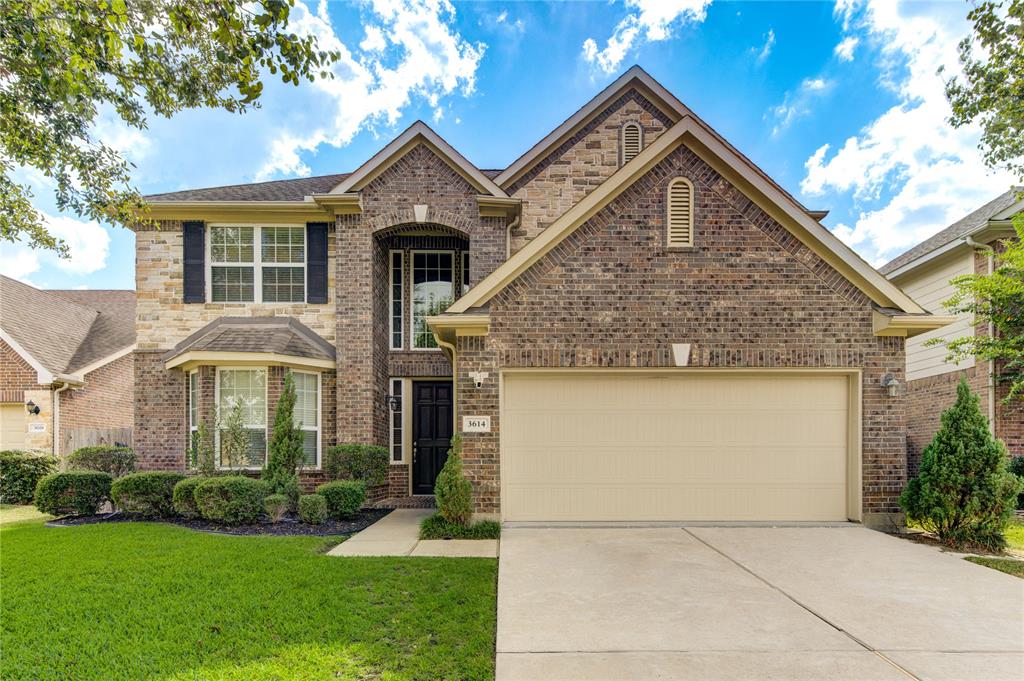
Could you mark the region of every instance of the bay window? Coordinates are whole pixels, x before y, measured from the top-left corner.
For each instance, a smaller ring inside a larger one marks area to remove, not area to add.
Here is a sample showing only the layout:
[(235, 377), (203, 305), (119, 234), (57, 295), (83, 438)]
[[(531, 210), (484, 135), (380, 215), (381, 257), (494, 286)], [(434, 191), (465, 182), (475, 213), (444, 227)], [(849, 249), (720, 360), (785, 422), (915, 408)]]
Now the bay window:
[(296, 401), (293, 413), (293, 420), (295, 424), (303, 433), (303, 454), (302, 467), (319, 467), (320, 463), (320, 374), (292, 371), (296, 394)]
[[(217, 400), (219, 421), (217, 435), (218, 466), (222, 468), (258, 468), (263, 466), (266, 460), (267, 448), (266, 432), (267, 424), (267, 372), (265, 368), (217, 368)], [(229, 425), (236, 409), (239, 411), (245, 436), (243, 443), (231, 437)]]

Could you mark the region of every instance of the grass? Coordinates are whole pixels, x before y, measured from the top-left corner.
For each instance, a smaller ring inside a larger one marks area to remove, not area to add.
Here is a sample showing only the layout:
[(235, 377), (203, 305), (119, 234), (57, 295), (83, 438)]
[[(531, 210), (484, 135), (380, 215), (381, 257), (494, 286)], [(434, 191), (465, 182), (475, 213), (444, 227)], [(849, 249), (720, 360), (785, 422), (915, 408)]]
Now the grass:
[(117, 681), (131, 679), (191, 680), (310, 679), (394, 681), (418, 679), (492, 679), (494, 674), (496, 561), (488, 559), (335, 558), (321, 553), (338, 539), (303, 537), (242, 537), (207, 534), (161, 524), (137, 523), (47, 528), (40, 519), (6, 524), (0, 530), (0, 635), (3, 651), (0, 674), (4, 681), (66, 679)]
[(51, 517), (41, 513), (32, 506), (26, 505), (0, 504), (0, 525), (26, 520), (41, 519), (48, 519)]
[(1009, 551), (1024, 554), (1024, 519), (1018, 518), (1014, 518), (1004, 534), (1007, 541)]
[(498, 539), (500, 535), (500, 523), (493, 521), (482, 521), (474, 523), (467, 527), (447, 522), (440, 514), (435, 514), (426, 518), (421, 522), (420, 533), (420, 540), (447, 539)]
[(1024, 578), (1024, 561), (1010, 558), (1000, 558), (976, 556), (968, 556), (965, 559), (971, 562), (1004, 572), (1017, 577)]

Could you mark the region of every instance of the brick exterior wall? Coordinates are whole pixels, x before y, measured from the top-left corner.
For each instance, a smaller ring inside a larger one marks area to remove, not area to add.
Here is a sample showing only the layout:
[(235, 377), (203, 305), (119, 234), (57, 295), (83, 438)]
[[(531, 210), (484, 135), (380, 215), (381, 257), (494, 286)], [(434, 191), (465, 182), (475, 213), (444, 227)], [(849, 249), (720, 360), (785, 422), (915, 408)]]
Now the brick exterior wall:
[[(904, 400), (887, 396), (878, 381), (887, 371), (904, 378), (903, 338), (873, 336), (870, 300), (685, 147), (674, 152), (490, 301), (491, 330), (487, 337), (461, 337), (458, 343), (458, 412), (492, 416), (492, 433), (465, 435), (464, 460), (479, 512), (499, 512), (498, 446), (500, 431), (497, 371), (509, 367), (673, 367), (671, 343), (691, 342), (691, 365), (699, 367), (844, 367), (862, 369), (863, 510), (867, 516), (899, 513), (897, 499), (906, 481)], [(695, 248), (667, 251), (664, 242), (664, 201), (668, 182), (681, 175), (695, 183)], [(495, 377), (478, 390), (467, 375), (481, 369)]]
[[(188, 413), (187, 404), (188, 390), (187, 375), (180, 371), (164, 369), (163, 351), (143, 350), (136, 351), (134, 363), (136, 409), (133, 435), (140, 470), (185, 471), (185, 452), (188, 446)], [(212, 391), (204, 395), (213, 404)], [(199, 414), (207, 414), (208, 410), (202, 409)]]
[(24, 394), (25, 390), (37, 389), (41, 387), (37, 382), (37, 373), (22, 356), (4, 341), (0, 339), (0, 402), (25, 402)]
[(61, 393), (61, 428), (132, 428), (134, 424), (134, 355), (130, 353), (85, 375), (85, 387)]
[(512, 238), (511, 246), (513, 254), (615, 172), (622, 164), (620, 139), (623, 125), (628, 122), (638, 122), (643, 130), (642, 143), (646, 148), (671, 126), (671, 120), (652, 103), (635, 89), (630, 89), (507, 189), (508, 195), (523, 199), (522, 221)]

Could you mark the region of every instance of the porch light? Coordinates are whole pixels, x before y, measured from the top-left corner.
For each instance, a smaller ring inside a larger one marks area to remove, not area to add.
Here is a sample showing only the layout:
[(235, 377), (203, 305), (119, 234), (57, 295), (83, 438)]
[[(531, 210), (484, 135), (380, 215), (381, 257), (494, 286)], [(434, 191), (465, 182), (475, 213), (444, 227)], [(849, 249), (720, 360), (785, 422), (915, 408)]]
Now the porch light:
[(30, 400), (26, 404), (26, 409), (28, 414), (33, 415), (38, 415), (41, 410), (39, 406), (34, 403), (34, 401)]
[(396, 412), (400, 407), (400, 398), (390, 394), (386, 396), (386, 401), (389, 408), (391, 412)]
[(898, 397), (901, 393), (901, 382), (891, 373), (886, 373), (881, 379), (880, 383), (882, 387), (886, 388), (887, 392), (890, 397)]

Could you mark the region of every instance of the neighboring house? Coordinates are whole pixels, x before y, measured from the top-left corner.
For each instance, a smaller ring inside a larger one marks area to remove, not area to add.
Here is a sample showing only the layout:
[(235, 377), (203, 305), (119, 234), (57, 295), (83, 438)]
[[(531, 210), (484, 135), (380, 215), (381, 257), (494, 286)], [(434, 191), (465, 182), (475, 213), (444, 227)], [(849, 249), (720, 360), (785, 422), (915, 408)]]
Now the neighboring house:
[(807, 210), (641, 69), (633, 67), (504, 170), (480, 170), (420, 121), (351, 173), (148, 196), (156, 222), (137, 229), (136, 446), (145, 467), (182, 470), (190, 433), (221, 404), (243, 403), (252, 444), (248, 469), (265, 461), (268, 433), (286, 367), (297, 372), (302, 427), (307, 433), (306, 485), (316, 482), (325, 447), (337, 442), (375, 443), (391, 447), (390, 497), (431, 494), (453, 433), (462, 432), (464, 468), (473, 484), (476, 511), (510, 520), (856, 520), (883, 527), (899, 520), (897, 499), (906, 481), (904, 402), (887, 383), (903, 380), (904, 339), (953, 321), (927, 312), (819, 224), (824, 213)]
[[(923, 448), (930, 442), (940, 424), (940, 415), (955, 402), (957, 383), (965, 376), (980, 397), (982, 409), (987, 413), (996, 436), (1003, 439), (1012, 455), (1024, 455), (1024, 411), (1018, 399), (1012, 406), (1004, 401), (1008, 386), (992, 380), (995, 372), (991, 362), (976, 362), (972, 357), (957, 363), (947, 361), (947, 350), (943, 344), (927, 345), (928, 341), (937, 338), (947, 341), (973, 333), (988, 333), (986, 328), (976, 328), (971, 315), (962, 314), (949, 326), (908, 339), (906, 346), (907, 364), (907, 444), (909, 473), (916, 474)], [(951, 280), (958, 275), (991, 272), (993, 248), (999, 248), (999, 241), (1015, 235), (1012, 225), (1012, 218), (1024, 210), (1024, 201), (1020, 197), (1024, 187), (1012, 187), (1008, 191), (884, 265), (880, 271), (929, 311), (944, 315), (943, 303), (955, 293)]]
[(135, 292), (116, 290), (41, 290), (0, 274), (0, 448), (46, 451), (62, 457), (83, 445), (120, 442), (130, 444), (134, 417), (133, 382), (133, 352), (135, 345)]

